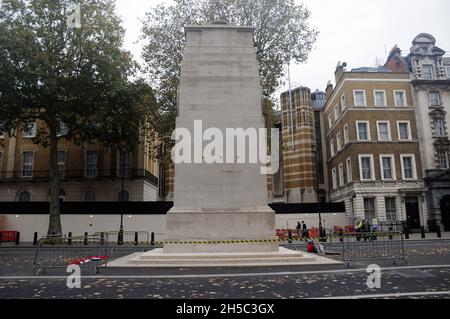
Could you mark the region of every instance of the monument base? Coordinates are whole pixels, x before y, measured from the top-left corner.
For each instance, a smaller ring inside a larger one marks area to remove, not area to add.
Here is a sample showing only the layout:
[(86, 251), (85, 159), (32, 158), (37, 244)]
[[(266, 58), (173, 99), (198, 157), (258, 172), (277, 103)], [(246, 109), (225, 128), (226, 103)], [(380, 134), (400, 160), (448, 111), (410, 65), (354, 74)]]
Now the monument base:
[[(275, 227), (275, 213), (268, 207), (253, 207), (224, 210), (204, 209), (197, 210), (173, 208), (167, 215), (167, 235), (166, 242), (170, 242), (164, 245), (164, 253), (215, 253), (238, 252), (278, 252), (279, 243), (263, 240), (277, 239), (274, 233)], [(220, 244), (204, 244), (200, 242), (220, 242)], [(236, 241), (254, 241), (254, 243), (236, 243)]]
[(297, 251), (289, 250), (285, 248), (279, 248), (277, 252), (263, 253), (254, 252), (240, 253), (182, 253), (170, 254), (166, 253), (161, 249), (157, 249), (144, 253), (136, 253), (113, 261), (108, 263), (108, 267), (137, 267), (160, 268), (191, 268), (195, 267), (200, 268), (207, 267), (259, 267), (282, 266), (321, 265), (342, 264), (341, 262), (331, 259), (315, 255)]

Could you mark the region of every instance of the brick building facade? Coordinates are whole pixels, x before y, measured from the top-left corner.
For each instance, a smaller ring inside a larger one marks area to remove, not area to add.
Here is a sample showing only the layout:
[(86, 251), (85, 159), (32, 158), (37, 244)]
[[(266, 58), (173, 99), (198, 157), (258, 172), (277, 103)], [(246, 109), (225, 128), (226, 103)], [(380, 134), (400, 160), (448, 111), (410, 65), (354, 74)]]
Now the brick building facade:
[(336, 70), (336, 88), (329, 84), (326, 92), (328, 99), (325, 107), (326, 137), (330, 199), (334, 201), (345, 201), (348, 223), (353, 223), (357, 218), (366, 219), (373, 223), (392, 223), (407, 222), (411, 229), (418, 229), (427, 223), (427, 209), (423, 190), (421, 157), (412, 92), (408, 73), (392, 72), (384, 68), (363, 68), (345, 72), (344, 65), (339, 64)]

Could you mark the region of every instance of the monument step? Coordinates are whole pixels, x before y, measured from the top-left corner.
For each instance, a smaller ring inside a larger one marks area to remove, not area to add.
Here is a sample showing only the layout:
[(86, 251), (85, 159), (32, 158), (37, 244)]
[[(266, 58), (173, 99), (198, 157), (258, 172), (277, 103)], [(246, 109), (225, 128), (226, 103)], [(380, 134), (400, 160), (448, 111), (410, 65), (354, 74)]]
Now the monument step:
[(173, 268), (232, 267), (286, 266), (300, 266), (326, 264), (342, 264), (342, 262), (336, 260), (313, 254), (289, 250), (280, 246), (279, 252), (247, 252), (225, 253), (221, 252), (203, 253), (174, 253), (170, 254), (164, 253), (164, 249), (155, 249), (149, 252), (143, 253), (136, 253), (116, 259), (108, 263), (108, 267), (126, 267)]
[[(168, 260), (179, 259), (206, 260), (213, 258), (217, 260), (224, 260), (232, 258), (239, 258), (243, 260), (254, 259), (264, 259), (277, 258), (275, 259), (284, 258), (300, 258), (304, 255), (300, 253), (295, 254), (289, 253), (279, 253), (275, 252), (273, 253), (235, 253), (221, 254), (215, 253), (177, 254), (164, 254), (164, 259)], [(140, 256), (140, 260), (141, 259), (149, 260), (160, 259), (162, 255), (156, 254), (147, 253)]]
[(138, 258), (129, 260), (128, 264), (140, 266), (161, 267), (197, 267), (201, 266), (205, 267), (238, 266), (260, 266), (261, 264), (266, 265), (296, 265), (306, 263), (312, 263), (316, 262), (316, 258), (298, 257), (274, 258), (231, 258), (218, 260), (213, 258), (200, 260), (198, 259), (165, 259), (162, 257), (159, 259), (144, 259)]

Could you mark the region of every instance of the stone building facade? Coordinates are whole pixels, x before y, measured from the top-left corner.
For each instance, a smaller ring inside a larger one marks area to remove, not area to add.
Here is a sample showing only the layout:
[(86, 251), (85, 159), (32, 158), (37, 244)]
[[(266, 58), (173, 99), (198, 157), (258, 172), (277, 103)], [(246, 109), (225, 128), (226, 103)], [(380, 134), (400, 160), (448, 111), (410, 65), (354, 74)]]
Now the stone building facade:
[[(60, 172), (61, 186), (61, 199), (68, 201), (118, 201), (122, 195), (122, 175), (124, 180), (124, 199), (132, 201), (153, 201), (158, 200), (158, 162), (150, 158), (142, 144), (131, 154), (122, 154), (115, 148), (105, 148), (97, 144), (78, 146), (66, 140), (61, 135), (58, 145), (58, 164)], [(48, 201), (50, 190), (50, 149), (33, 143), (33, 139), (39, 130), (45, 129), (44, 125), (38, 121), (29, 124), (31, 130), (20, 130), (13, 136), (9, 136), (0, 130), (0, 201), (6, 202), (23, 201)]]
[(386, 63), (385, 67), (394, 72), (401, 70), (409, 73), (412, 89), (414, 104), (416, 108), (416, 119), (418, 127), (418, 136), (421, 148), (423, 173), (427, 195), (427, 199), (429, 215), (428, 226), (430, 230), (436, 230), (436, 226), (443, 230), (450, 231), (450, 144), (448, 126), (450, 122), (450, 56), (443, 50), (436, 46), (436, 39), (428, 34), (419, 34), (413, 41), (408, 55), (402, 55), (402, 51), (396, 46), (392, 49)]
[(346, 71), (343, 65), (339, 64), (335, 72), (336, 88), (329, 84), (326, 91), (327, 99), (324, 112), (325, 122), (325, 141), (327, 148), (327, 161), (330, 199), (334, 202), (345, 201), (348, 225), (354, 222), (358, 217), (374, 223), (394, 223), (406, 222), (411, 229), (418, 229), (426, 224), (428, 216), (425, 194), (423, 190), (421, 157), (413, 96), (408, 72), (391, 72), (384, 68), (364, 68)]

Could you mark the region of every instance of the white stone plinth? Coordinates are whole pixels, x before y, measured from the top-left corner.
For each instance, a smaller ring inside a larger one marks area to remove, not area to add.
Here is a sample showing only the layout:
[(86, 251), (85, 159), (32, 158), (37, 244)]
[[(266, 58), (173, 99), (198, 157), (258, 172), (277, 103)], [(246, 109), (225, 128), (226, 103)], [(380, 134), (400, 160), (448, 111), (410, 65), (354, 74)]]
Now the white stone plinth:
[[(259, 161), (250, 163), (248, 156), (244, 163), (238, 163), (237, 149), (232, 159), (226, 151), (227, 147), (226, 134), (227, 129), (254, 129), (258, 131), (265, 128), (262, 110), (262, 98), (259, 74), (259, 68), (253, 42), (253, 28), (228, 25), (207, 25), (186, 27), (186, 43), (181, 70), (180, 86), (178, 93), (179, 103), (176, 127), (188, 130), (193, 137), (210, 128), (218, 128), (223, 134), (224, 139), (223, 152), (223, 163), (208, 164), (204, 162), (194, 163), (195, 156), (202, 156), (192, 142), (192, 163), (175, 163), (174, 190), (174, 206), (167, 216), (167, 241), (220, 241), (272, 239), (275, 235), (275, 213), (268, 205), (267, 176), (261, 174), (261, 168), (267, 165)], [(257, 245), (233, 244), (212, 245), (202, 244), (190, 244), (186, 245), (168, 244), (164, 245), (164, 253), (225, 252), (278, 252), (278, 243), (261, 243)], [(202, 121), (202, 132), (195, 125), (195, 121)], [(201, 142), (200, 153), (209, 142)], [(253, 145), (247, 142), (246, 156)]]
[(198, 268), (221, 267), (250, 267), (273, 266), (294, 266), (342, 264), (341, 262), (316, 255), (290, 250), (284, 248), (280, 248), (275, 252), (244, 252), (222, 253), (166, 253), (161, 249), (157, 249), (144, 253), (136, 253), (113, 261), (108, 263), (108, 267), (130, 268), (135, 267), (164, 268)]

